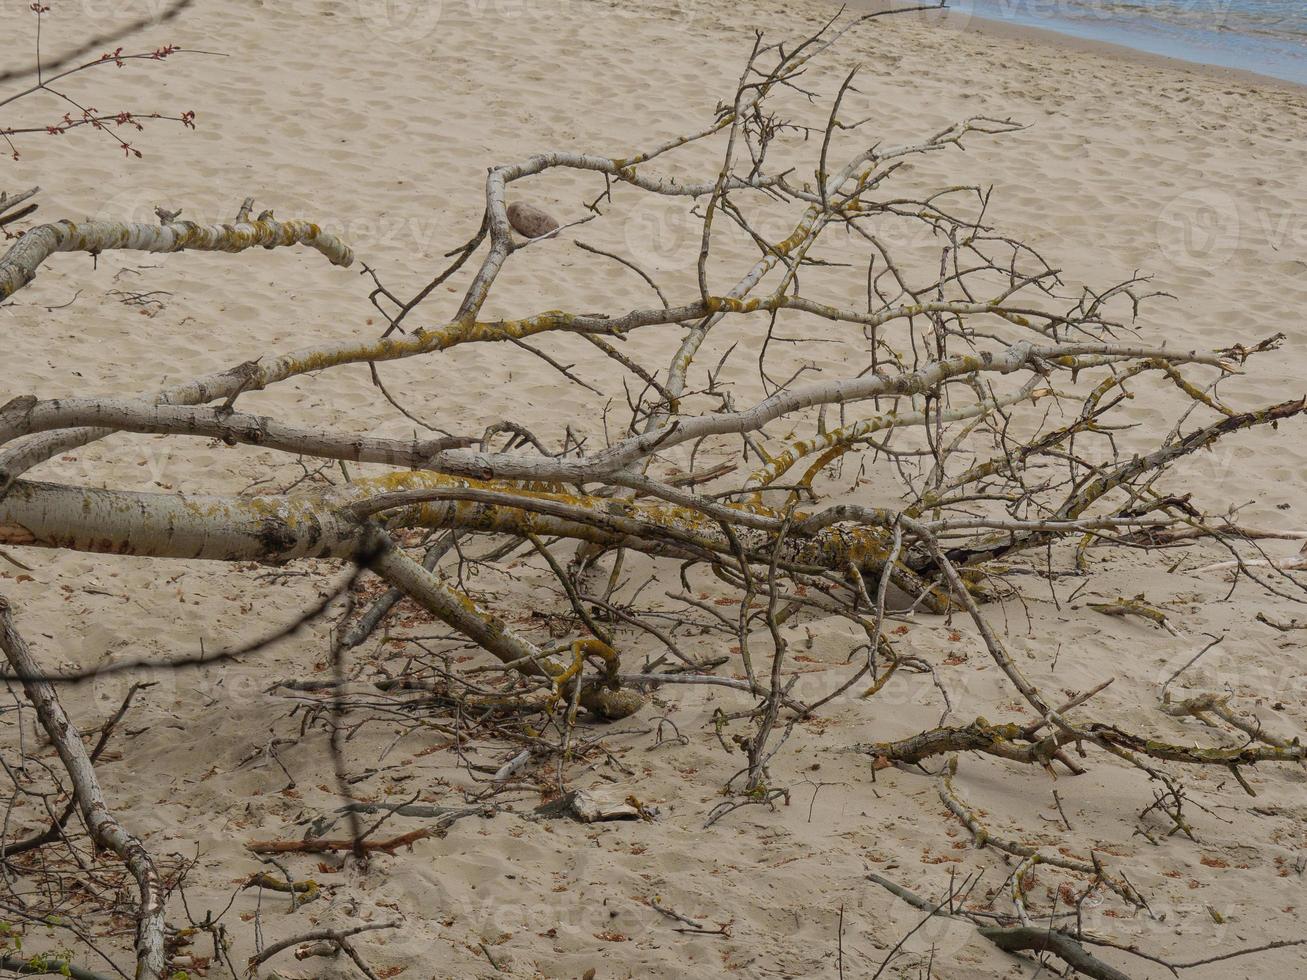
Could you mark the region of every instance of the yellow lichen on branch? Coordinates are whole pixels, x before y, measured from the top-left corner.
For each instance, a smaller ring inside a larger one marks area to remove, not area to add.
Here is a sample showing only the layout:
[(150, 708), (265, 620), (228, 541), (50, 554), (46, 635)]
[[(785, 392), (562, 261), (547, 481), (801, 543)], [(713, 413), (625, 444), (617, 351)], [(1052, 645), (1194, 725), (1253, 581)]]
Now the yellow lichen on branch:
[(354, 259), (352, 250), (337, 237), (322, 230), (318, 224), (304, 220), (277, 221), (268, 215), (260, 219), (229, 224), (204, 225), (188, 221), (162, 222), (156, 225), (141, 222), (91, 221), (79, 223), (63, 220), (39, 226), (23, 234), (0, 260), (0, 300), (6, 299), (33, 279), (39, 266), (54, 253), (80, 251), (95, 255), (110, 250), (130, 250), (163, 253), (191, 250), (235, 253), (261, 246), (267, 248), (303, 244), (318, 250), (334, 265), (349, 267)]

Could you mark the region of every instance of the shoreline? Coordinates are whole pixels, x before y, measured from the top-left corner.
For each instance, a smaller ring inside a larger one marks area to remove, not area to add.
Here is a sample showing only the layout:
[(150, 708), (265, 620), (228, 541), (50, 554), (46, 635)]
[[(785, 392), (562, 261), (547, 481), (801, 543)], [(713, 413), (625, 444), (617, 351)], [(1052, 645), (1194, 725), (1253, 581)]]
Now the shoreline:
[[(992, 38), (1053, 46), (1138, 65), (1188, 72), (1211, 79), (1307, 96), (1307, 84), (1246, 69), (1226, 66), (1157, 53), (1114, 42), (1089, 38), (1056, 29), (960, 12), (955, 8), (945, 7), (941, 14), (929, 11), (903, 15), (915, 22), (962, 34), (974, 34)], [(830, 0), (832, 6), (843, 6), (851, 12), (873, 12), (905, 6), (903, 2), (882, 0)]]

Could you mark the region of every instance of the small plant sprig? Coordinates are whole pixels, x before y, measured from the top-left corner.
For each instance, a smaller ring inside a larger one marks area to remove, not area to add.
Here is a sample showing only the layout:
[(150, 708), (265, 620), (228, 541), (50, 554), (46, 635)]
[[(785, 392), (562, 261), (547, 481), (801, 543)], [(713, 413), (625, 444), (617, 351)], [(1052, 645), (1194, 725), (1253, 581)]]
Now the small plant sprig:
[[(152, 119), (178, 122), (187, 128), (194, 129), (196, 114), (192, 109), (176, 114), (125, 110), (103, 111), (92, 105), (85, 105), (56, 84), (74, 75), (109, 66), (124, 68), (130, 61), (162, 61), (185, 50), (171, 43), (147, 51), (128, 53), (120, 46), (93, 59), (47, 76), (41, 49), (43, 19), (51, 12), (51, 3), (35, 0), (28, 7), (36, 16), (34, 83), (8, 96), (0, 96), (0, 136), (14, 161), (22, 157), (13, 137), (26, 134), (41, 133), (56, 136), (87, 126), (111, 138), (127, 157), (140, 158), (144, 154), (123, 135), (144, 130), (143, 121)], [(42, 93), (54, 97), (69, 106), (57, 120), (41, 124), (4, 125), (4, 116), (10, 105)], [(189, 53), (211, 54), (212, 52), (185, 51)]]

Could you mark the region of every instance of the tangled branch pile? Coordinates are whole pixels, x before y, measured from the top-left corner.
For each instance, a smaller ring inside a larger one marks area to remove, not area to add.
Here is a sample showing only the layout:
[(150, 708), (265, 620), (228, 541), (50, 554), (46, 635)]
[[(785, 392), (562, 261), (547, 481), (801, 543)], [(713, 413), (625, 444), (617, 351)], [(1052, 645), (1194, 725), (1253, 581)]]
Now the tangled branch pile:
[[(1064, 704), (1026, 678), (984, 608), (1016, 594), (1017, 575), (1079, 569), (1088, 558), (1180, 540), (1214, 539), (1262, 586), (1301, 598), (1302, 588), (1287, 572), (1244, 562), (1245, 533), (1165, 481), (1175, 462), (1245, 430), (1301, 416), (1303, 399), (1251, 406), (1227, 405), (1218, 387), (1283, 339), (1233, 338), (1225, 350), (1184, 350), (1138, 337), (1131, 323), (1147, 287), (1142, 278), (1075, 293), (1033, 247), (988, 226), (983, 187), (897, 193), (909, 163), (1019, 129), (1011, 120), (975, 117), (901, 146), (863, 136), (870, 120), (855, 120), (856, 71), (846, 76), (817, 127), (777, 115), (771, 101), (783, 92), (817, 99), (803, 87), (810, 62), (870, 15), (787, 46), (756, 41), (738, 85), (705, 126), (619, 156), (550, 151), (489, 170), (482, 225), (420, 293), (404, 301), (373, 275), (372, 300), (388, 323), (382, 336), (269, 355), (134, 398), (17, 396), (0, 407), (0, 546), (278, 565), (298, 559), (349, 564), (377, 575), (391, 591), (349, 603), (351, 619), (332, 649), (338, 668), (404, 597), (508, 668), (485, 681), (417, 652), (383, 690), (416, 689), (553, 723), (567, 752), (580, 709), (609, 720), (636, 714), (658, 684), (715, 684), (745, 690), (757, 699), (736, 742), (746, 759), (715, 818), (783, 795), (767, 767), (795, 724), (843, 693), (873, 698), (914, 662), (896, 649), (888, 617), (964, 614), (1028, 710), (1021, 719), (943, 727), (868, 747), (878, 767), (976, 751), (1014, 762), (1083, 771), (1068, 749), (1109, 752), (1164, 785), (1176, 828), (1183, 830), (1182, 789), (1163, 764), (1227, 767), (1304, 760), (1303, 746), (1256, 733), (1240, 746), (1169, 744), (1094, 716), (1084, 695)], [(557, 452), (525, 421), (496, 421), (481, 433), (399, 439), (242, 411), (241, 395), (347, 365), (368, 365), (384, 396), (377, 365), (483, 343), (524, 346), (580, 385), (568, 368), (530, 344), (570, 333), (601, 350), (636, 388), (626, 432), (602, 445), (593, 418), (576, 418)], [(523, 249), (557, 248), (568, 229), (525, 206), (533, 177), (574, 170), (604, 181), (584, 220), (622, 221), (629, 192), (686, 203), (699, 225), (696, 287), (678, 295), (632, 258), (582, 245), (652, 296), (647, 306), (606, 311), (548, 310), (490, 319), (484, 312), (504, 271)], [(302, 458), (386, 466), (276, 494), (143, 493), (32, 481), (28, 472), (61, 454), (119, 432), (216, 439)], [(160, 225), (58, 222), (28, 230), (0, 261), (0, 298), (26, 286), (55, 251), (225, 250), (310, 244), (340, 266), (353, 262), (348, 247), (307, 220), (252, 219), (248, 201), (231, 224), (199, 226), (162, 211)], [(574, 614), (564, 635), (540, 644), (437, 569), (442, 559), (475, 536), (497, 536), (486, 562), (532, 547), (556, 574)], [(848, 677), (817, 699), (799, 701), (782, 626), (813, 616), (845, 618), (866, 636)], [(142, 889), (138, 951), (144, 977), (164, 970), (158, 876), (133, 837), (89, 812), (88, 830), (127, 859)], [(1020, 882), (1035, 863), (1054, 863), (1140, 904), (1130, 882), (1094, 863), (1050, 857), (992, 837), (946, 783), (940, 793), (981, 842), (1018, 854), (1012, 930), (1030, 926)], [(861, 340), (861, 358), (838, 377), (776, 368), (777, 348), (834, 331)], [(680, 588), (641, 605), (617, 588), (626, 552), (679, 564)], [(755, 359), (763, 399), (744, 406), (701, 355), (722, 331), (739, 331), (729, 356)], [(5, 651), (50, 725), (69, 724), (6, 614)], [(1164, 434), (1130, 426), (1131, 389), (1152, 383), (1174, 391), (1176, 424)], [(711, 144), (721, 167), (694, 181), (674, 175), (668, 161)], [(705, 661), (682, 651), (676, 633), (690, 623), (721, 638), (721, 655)], [(752, 265), (728, 272), (715, 249), (733, 235), (757, 246)], [(630, 336), (667, 338), (662, 361), (644, 364), (622, 349)], [(80, 807), (95, 809), (89, 761), (68, 756)], [(693, 596), (709, 580), (739, 600), (734, 618)], [(442, 318), (438, 288), (471, 274), (456, 310)], [(999, 945), (1083, 954), (1070, 940), (1032, 946), (991, 927)], [(787, 233), (767, 234), (755, 215), (789, 211)], [(231, 648), (184, 661), (209, 664), (251, 652)], [(664, 651), (633, 670), (630, 661), (652, 643)], [(1123, 599), (1117, 613), (1154, 614), (1148, 605)], [(847, 303), (849, 281), (865, 283), (865, 302)], [(607, 590), (592, 577), (607, 562)], [(356, 573), (335, 597), (361, 585)]]

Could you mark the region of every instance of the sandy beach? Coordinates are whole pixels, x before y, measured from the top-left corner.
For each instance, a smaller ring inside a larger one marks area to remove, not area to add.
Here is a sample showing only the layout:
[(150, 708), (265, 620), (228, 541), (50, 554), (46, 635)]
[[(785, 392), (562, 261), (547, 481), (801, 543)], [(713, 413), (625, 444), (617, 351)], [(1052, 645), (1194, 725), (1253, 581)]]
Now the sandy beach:
[[(920, 613), (896, 628), (902, 649), (932, 665), (952, 711), (929, 673), (909, 673), (872, 700), (843, 696), (797, 726), (772, 765), (789, 803), (742, 809), (704, 829), (739, 761), (714, 735), (714, 712), (745, 710), (751, 699), (727, 688), (665, 685), (635, 717), (585, 729), (608, 749), (569, 776), (572, 785), (637, 798), (656, 819), (590, 824), (529, 818), (550, 773), (526, 776), (493, 818), (471, 817), (361, 869), (333, 854), (279, 857), (296, 879), (315, 879), (322, 895), (292, 911), (283, 893), (236, 887), (266, 866), (246, 848), (249, 841), (297, 838), (338, 804), (325, 730), (300, 728), (321, 693), (275, 685), (325, 676), (328, 622), (317, 622), (254, 657), (202, 670), (116, 674), (66, 689), (63, 702), (86, 732), (113, 713), (133, 680), (149, 679), (98, 770), (114, 812), (163, 860), (186, 863), (185, 906), (195, 919), (222, 913), (237, 965), (263, 945), (313, 929), (402, 918), (403, 928), (360, 935), (356, 944), (378, 976), (411, 978), (1034, 977), (1037, 964), (999, 952), (968, 923), (923, 914), (867, 878), (878, 873), (928, 897), (942, 895), (951, 877), (984, 871), (977, 889), (1003, 908), (1015, 862), (974, 840), (941, 802), (934, 775), (874, 764), (858, 747), (976, 718), (980, 705), (1006, 719), (1028, 712), (986, 658), (969, 621)], [(481, 222), (486, 168), (550, 149), (611, 155), (702, 128), (734, 89), (755, 36), (802, 39), (838, 10), (827, 3), (558, 0), (446, 0), (417, 8), (371, 0), (208, 0), (116, 44), (189, 48), (164, 62), (108, 70), (95, 80), (99, 105), (196, 112), (196, 130), (154, 121), (133, 138), (140, 160), (93, 132), (23, 136), (0, 190), (41, 185), (39, 220), (153, 220), (156, 206), (202, 221), (231, 221), (243, 199), (333, 231), (358, 254), (348, 270), (303, 247), (225, 255), (59, 254), (0, 311), (0, 396), (133, 395), (266, 355), (380, 332), (365, 265), (402, 296), (416, 291)], [(1135, 327), (1142, 343), (1211, 350), (1285, 333), (1284, 346), (1219, 387), (1228, 403), (1247, 407), (1301, 397), (1307, 389), (1307, 89), (1019, 31), (939, 26), (930, 16), (881, 19), (853, 30), (803, 76), (803, 86), (829, 100), (853, 65), (862, 65), (850, 110), (885, 144), (911, 142), (971, 115), (1015, 120), (1025, 128), (914, 161), (903, 180), (912, 189), (962, 183), (993, 188), (986, 217), (1064, 271), (1068, 291), (1151, 275)], [(1226, 768), (1184, 769), (1194, 836), (1139, 833), (1156, 788), (1122, 762), (1097, 753), (1079, 777), (963, 754), (954, 785), (994, 833), (1082, 859), (1091, 849), (1149, 898), (1146, 912), (1097, 895), (1080, 910), (1087, 930), (1177, 962), (1303, 936), (1307, 774), (1300, 764), (1245, 767), (1251, 797)], [(1158, 711), (1159, 687), (1215, 637), (1225, 638), (1174, 683), (1175, 694), (1229, 693), (1286, 740), (1307, 729), (1302, 635), (1259, 622), (1302, 619), (1298, 602), (1199, 568), (1229, 556), (1211, 543), (1187, 553), (1141, 551), (1090, 564), (1087, 576), (1031, 586), (994, 615), (1023, 670), (1062, 699), (1114, 679), (1093, 704), (1124, 727), (1188, 745), (1214, 737), (1202, 724)], [(27, 572), (0, 561), (0, 582), (34, 651), (49, 668), (87, 668), (143, 657), (165, 660), (263, 635), (323, 598), (344, 571), (304, 561), (277, 568), (15, 548)], [(387, 387), (443, 431), (478, 434), (501, 419), (526, 420), (552, 446), (570, 425), (596, 445), (626, 422), (622, 383), (613, 362), (581, 339), (561, 335), (539, 345), (595, 390), (569, 386), (534, 355), (506, 344), (476, 345), (380, 366)], [(551, 309), (626, 310), (651, 301), (647, 286), (572, 242), (628, 253), (675, 295), (697, 295), (698, 224), (684, 203), (654, 204), (620, 189), (611, 212), (515, 256), (486, 309), (492, 319)], [(239, 494), (261, 481), (285, 487), (306, 474), (292, 456), (212, 440), (116, 435), (41, 466), (30, 478), (146, 490)], [(1168, 479), (1251, 527), (1307, 530), (1307, 430), (1295, 419), (1186, 458)], [(472, 775), (446, 734), (382, 720), (355, 729), (343, 746), (357, 801), (457, 805)], [(402, 439), (415, 433), (358, 364), (242, 396), (242, 408)], [(542, 638), (568, 599), (529, 550), (473, 580), (521, 629)], [(787, 628), (801, 676), (794, 695), (814, 698), (843, 681), (855, 632), (843, 619), (809, 617)], [(86, 16), (57, 8), (44, 27), (43, 50), (55, 53), (149, 13), (150, 4), (85, 2)], [(780, 352), (775, 370), (829, 371), (861, 360), (862, 334), (833, 323), (817, 343)], [(567, 223), (585, 218), (603, 178), (548, 174), (530, 184), (530, 200)], [(1307, 977), (1307, 946), (1185, 969), (1184, 978)], [(354, 677), (396, 653), (404, 638), (447, 632), (410, 607), (354, 655)], [(261, 968), (264, 978), (358, 977), (350, 959), (282, 955)], [(1177, 424), (1169, 391), (1140, 388), (1129, 421), (1158, 434)], [(1099, 613), (1086, 604), (1144, 594), (1175, 629)], [(632, 335), (623, 351), (665, 365), (680, 337), (657, 329)], [(414, 316), (426, 325), (451, 316), (470, 277), (461, 272)], [(730, 362), (722, 376), (743, 406), (765, 396), (754, 364)], [(865, 302), (865, 270), (812, 272), (854, 306)], [(96, 941), (123, 971), (132, 969), (130, 915)], [(1109, 948), (1096, 953), (1134, 979), (1171, 977), (1165, 967)], [(675, 590), (676, 566), (640, 557), (622, 574)], [(226, 976), (201, 933), (185, 954), (190, 976)], [(686, 180), (716, 177), (716, 149), (698, 146), (677, 164)], [(11, 837), (41, 828), (41, 804), (21, 798), (7, 811)], [(1040, 909), (1056, 901), (1063, 874), (1040, 867), (1026, 887)], [(27, 925), (25, 948), (80, 948), (69, 932)], [(35, 731), (29, 712), (0, 716), (6, 754)], [(10, 52), (30, 49), (28, 11), (4, 12)], [(744, 330), (715, 333), (700, 361), (714, 365)], [(658, 648), (634, 632), (623, 651), (631, 670)], [(470, 746), (476, 763), (493, 773), (516, 753)], [(710, 657), (723, 641), (714, 634), (684, 636), (686, 651)], [(747, 241), (714, 255), (723, 268), (751, 261)], [(1267, 556), (1291, 558), (1301, 541), (1266, 540)], [(415, 831), (424, 821), (396, 815), (383, 833)], [(864, 499), (888, 507), (893, 496), (872, 485)], [(168, 920), (187, 922), (175, 892)]]

